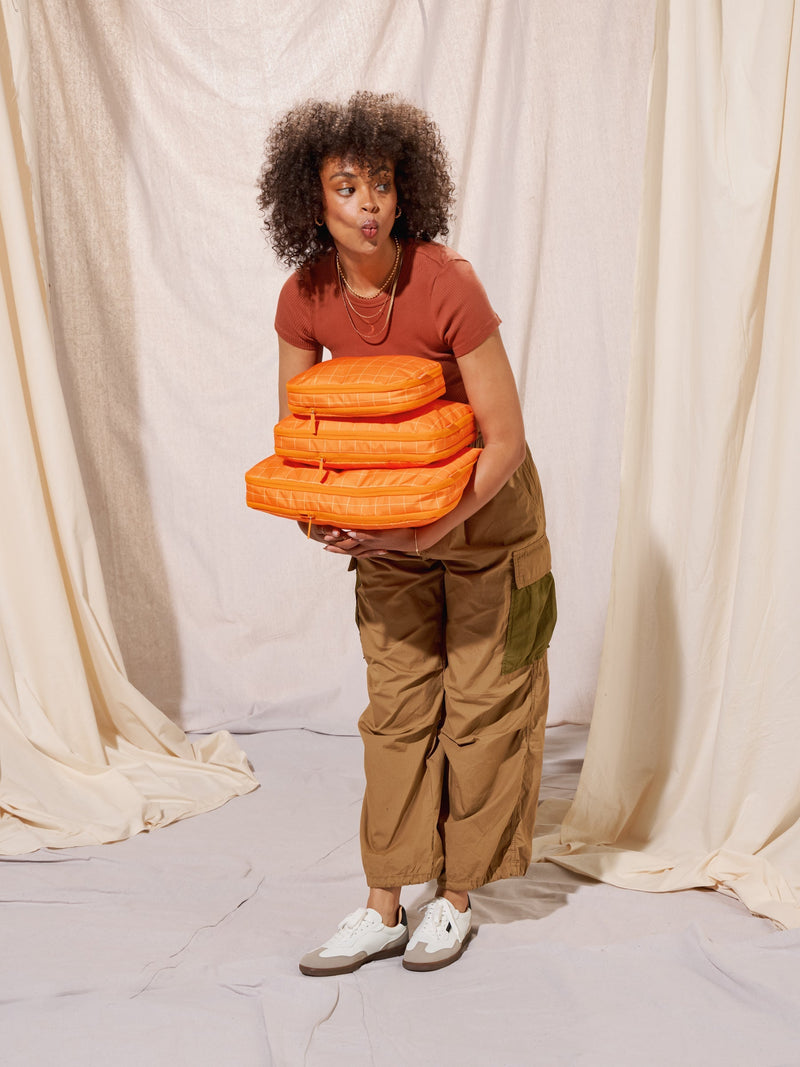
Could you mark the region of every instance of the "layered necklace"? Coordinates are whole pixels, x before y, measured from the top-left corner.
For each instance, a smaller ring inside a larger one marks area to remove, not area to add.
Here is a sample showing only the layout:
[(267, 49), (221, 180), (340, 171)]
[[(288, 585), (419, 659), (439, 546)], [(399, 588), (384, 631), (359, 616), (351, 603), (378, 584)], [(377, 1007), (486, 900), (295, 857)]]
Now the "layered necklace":
[[(348, 318), (353, 329), (365, 343), (376, 345), (384, 341), (388, 333), (402, 261), (402, 247), (398, 238), (394, 236), (395, 256), (391, 269), (376, 293), (372, 296), (368, 297), (356, 291), (348, 282), (342, 270), (338, 253), (336, 253), (335, 262), (339, 285)], [(360, 300), (379, 301), (367, 314), (360, 311), (353, 303), (350, 294)], [(363, 330), (357, 325), (354, 316), (363, 322)]]

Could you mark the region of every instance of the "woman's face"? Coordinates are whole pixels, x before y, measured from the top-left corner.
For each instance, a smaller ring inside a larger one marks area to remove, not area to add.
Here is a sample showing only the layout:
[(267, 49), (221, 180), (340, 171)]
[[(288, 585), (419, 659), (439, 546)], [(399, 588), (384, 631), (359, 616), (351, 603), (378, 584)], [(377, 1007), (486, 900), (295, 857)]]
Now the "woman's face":
[(394, 163), (388, 163), (373, 172), (366, 171), (347, 160), (326, 159), (320, 171), (323, 199), (323, 219), (339, 252), (359, 256), (373, 256), (383, 251), (389, 242), (397, 204), (397, 196), (394, 180)]

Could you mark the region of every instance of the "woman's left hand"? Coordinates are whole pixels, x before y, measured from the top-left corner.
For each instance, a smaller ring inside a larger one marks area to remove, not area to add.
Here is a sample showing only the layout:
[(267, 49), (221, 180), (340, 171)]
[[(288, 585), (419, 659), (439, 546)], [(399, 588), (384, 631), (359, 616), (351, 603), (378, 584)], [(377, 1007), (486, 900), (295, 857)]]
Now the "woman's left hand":
[(417, 546), (414, 529), (408, 528), (380, 530), (359, 530), (332, 528), (324, 538), (326, 551), (339, 554), (345, 554), (356, 557), (383, 555), (393, 552), (417, 554)]

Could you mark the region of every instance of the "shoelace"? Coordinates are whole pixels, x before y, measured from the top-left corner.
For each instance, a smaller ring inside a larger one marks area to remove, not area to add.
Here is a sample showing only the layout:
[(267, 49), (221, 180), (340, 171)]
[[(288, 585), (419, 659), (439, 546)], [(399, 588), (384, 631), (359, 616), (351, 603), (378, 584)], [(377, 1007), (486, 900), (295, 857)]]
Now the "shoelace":
[(452, 918), (443, 898), (438, 898), (425, 906), (425, 915), (420, 928), (420, 934), (434, 935), (437, 939), (452, 929)]
[(348, 915), (339, 923), (335, 937), (337, 939), (346, 939), (352, 936), (367, 916), (367, 908), (361, 908)]
[(339, 925), (338, 929), (355, 929), (366, 916), (366, 908), (360, 908), (355, 911), (344, 918)]

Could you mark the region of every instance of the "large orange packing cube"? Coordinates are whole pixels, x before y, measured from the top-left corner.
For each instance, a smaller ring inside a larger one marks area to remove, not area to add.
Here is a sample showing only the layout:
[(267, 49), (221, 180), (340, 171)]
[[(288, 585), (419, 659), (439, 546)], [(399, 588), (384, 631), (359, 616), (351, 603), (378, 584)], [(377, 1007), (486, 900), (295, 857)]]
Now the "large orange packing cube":
[(289, 415), (276, 425), (274, 431), (275, 453), (281, 457), (336, 469), (419, 466), (445, 459), (473, 443), (476, 436), (476, 425), (471, 407), (466, 404), (437, 399), (415, 411), (368, 418), (328, 417), (317, 418)]
[(367, 416), (409, 411), (443, 395), (446, 389), (442, 368), (436, 361), (421, 357), (406, 355), (384, 355), (376, 357), (339, 357), (322, 361), (293, 377), (287, 383), (288, 407), (296, 415), (330, 415)]
[(318, 524), (331, 524), (362, 529), (413, 527), (431, 523), (454, 508), (462, 495), (481, 450), (469, 447), (450, 458), (427, 466), (397, 469), (323, 470), (273, 455), (256, 464), (245, 476), (248, 506), (280, 516)]

